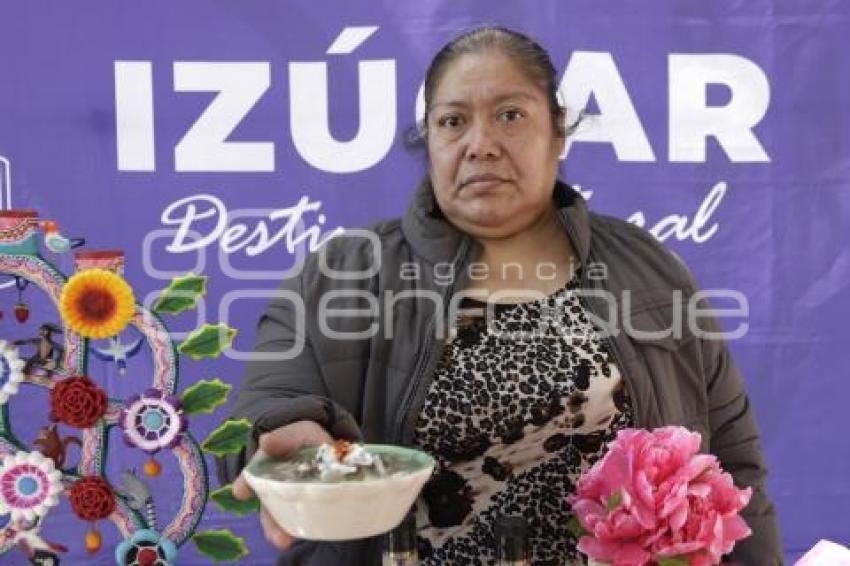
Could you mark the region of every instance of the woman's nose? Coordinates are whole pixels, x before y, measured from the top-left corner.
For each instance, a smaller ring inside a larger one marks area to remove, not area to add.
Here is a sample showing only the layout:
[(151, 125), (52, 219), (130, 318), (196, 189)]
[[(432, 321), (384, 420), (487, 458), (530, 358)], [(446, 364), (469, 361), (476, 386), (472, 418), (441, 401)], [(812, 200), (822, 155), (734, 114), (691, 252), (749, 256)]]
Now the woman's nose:
[(479, 160), (483, 159), (488, 160), (498, 158), (501, 154), (501, 148), (491, 126), (480, 121), (471, 126), (467, 132), (469, 137), (466, 152), (467, 159), (472, 160)]

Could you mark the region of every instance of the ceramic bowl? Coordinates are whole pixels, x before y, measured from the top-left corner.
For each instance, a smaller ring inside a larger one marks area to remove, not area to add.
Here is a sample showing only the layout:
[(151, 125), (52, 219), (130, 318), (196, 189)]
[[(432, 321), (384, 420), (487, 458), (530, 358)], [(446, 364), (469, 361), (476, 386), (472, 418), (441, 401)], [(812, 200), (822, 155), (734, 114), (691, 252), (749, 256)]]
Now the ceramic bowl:
[[(268, 477), (269, 468), (277, 461), (259, 450), (244, 469), (244, 476), (264, 507), (281, 527), (291, 535), (301, 539), (334, 541), (370, 537), (387, 532), (399, 525), (410, 509), (433, 470), (435, 462), (430, 455), (413, 449), (390, 445), (368, 444), (364, 447), (374, 455), (403, 457), (411, 463), (410, 470), (392, 472), (383, 477), (357, 480), (342, 480), (334, 482), (310, 481), (288, 481)], [(296, 454), (299, 461), (314, 456), (317, 447), (304, 447)]]

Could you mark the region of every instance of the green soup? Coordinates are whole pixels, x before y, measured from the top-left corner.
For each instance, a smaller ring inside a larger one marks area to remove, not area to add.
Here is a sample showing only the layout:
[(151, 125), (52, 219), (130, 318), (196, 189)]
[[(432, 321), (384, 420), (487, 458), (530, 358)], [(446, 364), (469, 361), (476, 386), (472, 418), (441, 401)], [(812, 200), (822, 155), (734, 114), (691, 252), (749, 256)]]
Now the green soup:
[(407, 474), (417, 472), (432, 466), (435, 461), (428, 454), (416, 450), (390, 445), (364, 445), (365, 449), (374, 456), (380, 458), (384, 472), (381, 476), (378, 466), (358, 466), (355, 472), (323, 480), (318, 466), (315, 462), (317, 447), (304, 447), (292, 456), (285, 459), (264, 459), (252, 462), (249, 466), (249, 470), (253, 475), (263, 478), (286, 482), (310, 482), (329, 483), (367, 481), (397, 474)]

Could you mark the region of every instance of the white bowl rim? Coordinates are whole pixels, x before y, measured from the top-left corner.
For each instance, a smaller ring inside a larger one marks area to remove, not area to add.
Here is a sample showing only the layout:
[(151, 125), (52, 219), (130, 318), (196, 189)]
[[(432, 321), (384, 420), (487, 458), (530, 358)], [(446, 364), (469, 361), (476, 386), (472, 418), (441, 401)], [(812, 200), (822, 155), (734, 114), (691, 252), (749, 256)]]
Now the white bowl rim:
[[(275, 486), (294, 488), (300, 487), (313, 489), (335, 489), (341, 486), (350, 487), (360, 485), (368, 485), (417, 476), (427, 471), (430, 476), (436, 464), (435, 458), (426, 452), (414, 448), (388, 444), (363, 444), (362, 446), (368, 451), (371, 447), (384, 448), (406, 452), (414, 452), (427, 458), (427, 464), (413, 471), (402, 471), (391, 473), (386, 476), (354, 481), (344, 481), (324, 482), (320, 480), (302, 481), (289, 481), (260, 476), (253, 473), (250, 468), (257, 460), (270, 459), (269, 455), (260, 449), (257, 450), (249, 462), (245, 465), (243, 472), (255, 480)], [(314, 448), (318, 446), (306, 446), (302, 448)]]

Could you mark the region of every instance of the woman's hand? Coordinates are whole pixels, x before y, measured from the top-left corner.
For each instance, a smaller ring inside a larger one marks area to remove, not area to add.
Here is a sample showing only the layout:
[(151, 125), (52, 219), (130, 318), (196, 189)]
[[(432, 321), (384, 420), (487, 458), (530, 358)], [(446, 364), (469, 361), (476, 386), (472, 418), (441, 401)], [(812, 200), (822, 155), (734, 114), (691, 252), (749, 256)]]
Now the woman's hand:
[[(298, 421), (261, 435), (259, 439), (259, 448), (269, 455), (275, 457), (283, 457), (295, 451), (303, 446), (315, 445), (333, 442), (332, 438), (323, 427), (312, 421)], [(260, 509), (260, 519), (265, 538), (274, 546), (281, 549), (287, 549), (292, 543), (293, 537), (279, 526), (264, 508)], [(244, 474), (240, 474), (233, 484), (232, 490), (235, 498), (242, 500), (249, 500), (255, 495), (244, 478)]]

